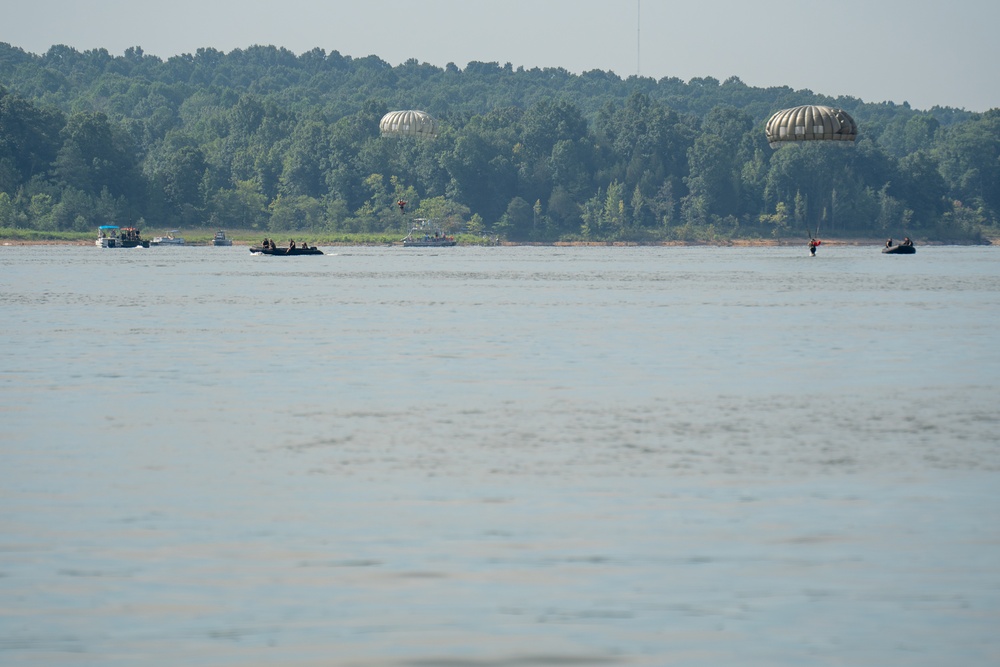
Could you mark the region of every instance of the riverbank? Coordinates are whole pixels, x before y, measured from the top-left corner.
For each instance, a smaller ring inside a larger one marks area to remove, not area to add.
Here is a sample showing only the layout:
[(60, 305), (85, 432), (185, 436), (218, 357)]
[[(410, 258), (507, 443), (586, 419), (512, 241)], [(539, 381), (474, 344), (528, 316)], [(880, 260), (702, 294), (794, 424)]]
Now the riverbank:
[[(756, 247), (785, 247), (804, 246), (809, 240), (804, 238), (784, 238), (782, 239), (734, 239), (711, 241), (668, 241), (652, 243), (624, 242), (609, 241), (597, 242), (574, 241), (570, 242), (514, 242), (500, 241), (499, 246), (552, 247)], [(93, 246), (93, 240), (40, 240), (6, 239), (0, 238), (0, 246)], [(884, 246), (884, 239), (868, 238), (849, 238), (847, 239), (822, 239), (822, 246)], [(984, 239), (984, 242), (954, 241), (917, 241), (918, 246), (991, 245), (1000, 244), (1000, 239)], [(341, 242), (327, 242), (317, 241), (311, 245), (327, 246), (390, 245), (385, 243)], [(185, 246), (212, 246), (211, 242), (187, 242)], [(233, 246), (252, 246), (251, 242), (233, 239)]]

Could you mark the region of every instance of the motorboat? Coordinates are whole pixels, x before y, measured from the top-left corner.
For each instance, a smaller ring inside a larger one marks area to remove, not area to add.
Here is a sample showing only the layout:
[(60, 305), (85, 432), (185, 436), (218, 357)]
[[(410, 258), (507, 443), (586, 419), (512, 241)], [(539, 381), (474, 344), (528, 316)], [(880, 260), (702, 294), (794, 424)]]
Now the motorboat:
[(440, 229), (429, 220), (419, 218), (414, 220), (413, 225), (406, 237), (402, 238), (402, 243), (403, 247), (448, 247), (456, 245), (456, 241), (453, 237), (445, 235)]
[(99, 228), (98, 238), (94, 241), (97, 247), (109, 248), (132, 248), (139, 247), (148, 248), (151, 241), (142, 240), (140, 232), (137, 228), (131, 227), (121, 228), (115, 225), (102, 225)]
[(315, 246), (311, 247), (305, 245), (301, 247), (276, 247), (254, 246), (250, 247), (250, 252), (256, 254), (279, 256), (319, 255), (326, 254)]
[(220, 230), (215, 233), (213, 241), (213, 246), (232, 246), (232, 240), (226, 237), (225, 231)]
[(152, 245), (185, 245), (185, 238), (173, 236), (180, 230), (172, 230), (165, 236), (154, 237), (150, 243)]

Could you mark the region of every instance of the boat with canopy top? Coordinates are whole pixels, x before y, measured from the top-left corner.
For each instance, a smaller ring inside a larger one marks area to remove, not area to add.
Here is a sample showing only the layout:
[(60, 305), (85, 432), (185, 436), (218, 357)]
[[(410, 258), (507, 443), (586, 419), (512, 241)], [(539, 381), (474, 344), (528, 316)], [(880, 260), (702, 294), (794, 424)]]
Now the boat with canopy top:
[(151, 242), (141, 238), (140, 231), (134, 227), (129, 227), (121, 228), (115, 225), (102, 225), (99, 228), (98, 238), (94, 241), (97, 247), (109, 248), (132, 248), (139, 247), (148, 248)]

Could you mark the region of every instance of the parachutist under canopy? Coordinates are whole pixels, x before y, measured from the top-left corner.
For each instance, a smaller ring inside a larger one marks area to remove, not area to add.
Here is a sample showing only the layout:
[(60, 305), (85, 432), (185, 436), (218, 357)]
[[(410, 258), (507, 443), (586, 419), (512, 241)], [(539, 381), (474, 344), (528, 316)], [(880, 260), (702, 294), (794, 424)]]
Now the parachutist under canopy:
[(821, 141), (848, 142), (855, 142), (858, 129), (854, 119), (843, 110), (821, 105), (806, 105), (778, 111), (767, 121), (765, 128), (766, 137), (771, 147), (776, 148), (786, 143)]
[(380, 121), (380, 131), (383, 136), (408, 137), (414, 137), (432, 139), (438, 135), (438, 125), (435, 119), (425, 112), (416, 110), (403, 110), (388, 112)]

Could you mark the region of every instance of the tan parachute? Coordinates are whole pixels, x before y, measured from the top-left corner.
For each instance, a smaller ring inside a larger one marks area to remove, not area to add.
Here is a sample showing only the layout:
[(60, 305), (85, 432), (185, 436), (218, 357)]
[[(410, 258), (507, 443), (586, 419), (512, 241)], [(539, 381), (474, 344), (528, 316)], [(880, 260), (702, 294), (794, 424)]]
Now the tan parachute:
[(436, 120), (424, 111), (412, 110), (401, 110), (387, 113), (380, 121), (380, 131), (383, 136), (410, 136), (424, 138), (434, 138), (438, 132), (438, 124)]
[(806, 105), (778, 111), (768, 121), (765, 127), (766, 136), (772, 148), (777, 148), (784, 143), (807, 141), (855, 141), (857, 134), (857, 125), (851, 116), (842, 110), (820, 105)]

